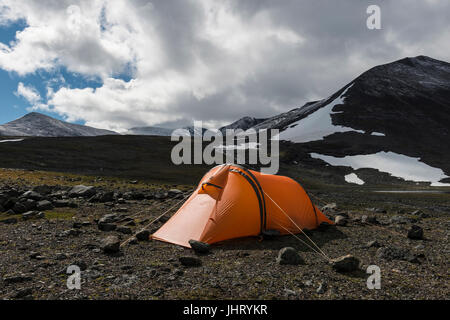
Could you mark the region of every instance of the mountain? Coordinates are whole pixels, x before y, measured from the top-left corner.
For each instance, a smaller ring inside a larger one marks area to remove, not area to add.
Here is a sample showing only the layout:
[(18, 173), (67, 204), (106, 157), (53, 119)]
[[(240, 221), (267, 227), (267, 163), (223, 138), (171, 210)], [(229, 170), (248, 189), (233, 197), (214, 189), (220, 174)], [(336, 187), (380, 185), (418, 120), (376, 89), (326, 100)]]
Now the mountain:
[(227, 129), (232, 129), (234, 130), (239, 129), (246, 130), (255, 126), (263, 122), (268, 119), (259, 119), (247, 116), (240, 119), (236, 121), (229, 125), (220, 128), (219, 130), (223, 133), (225, 133)]
[(173, 129), (162, 128), (158, 127), (153, 127), (149, 126), (151, 127), (137, 127), (129, 129), (125, 134), (126, 135), (142, 135), (161, 136), (169, 136), (173, 133)]
[(33, 112), (23, 117), (0, 126), (0, 136), (29, 136), (52, 137), (88, 136), (117, 135), (118, 133), (106, 130), (93, 128), (92, 127), (75, 124), (67, 123), (39, 113)]
[(279, 139), (291, 144), (291, 159), (311, 158), (329, 165), (349, 167), (355, 171), (364, 168), (373, 168), (411, 181), (429, 181), (437, 185), (441, 182), (450, 182), (450, 120), (450, 64), (424, 56), (406, 58), (370, 69), (326, 99), (305, 104), (304, 106), (276, 116), (256, 125), (254, 129), (280, 129)]

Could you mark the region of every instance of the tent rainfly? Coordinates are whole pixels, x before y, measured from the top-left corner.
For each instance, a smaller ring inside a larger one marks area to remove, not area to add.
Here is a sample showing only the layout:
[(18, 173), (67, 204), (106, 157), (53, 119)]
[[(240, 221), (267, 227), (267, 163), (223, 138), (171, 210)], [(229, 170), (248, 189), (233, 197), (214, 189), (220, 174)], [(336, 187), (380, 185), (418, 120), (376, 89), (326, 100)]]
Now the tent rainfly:
[(151, 238), (187, 247), (191, 239), (211, 244), (225, 240), (250, 236), (257, 236), (263, 234), (269, 230), (276, 230), (281, 234), (298, 233), (305, 229), (315, 229), (322, 223), (333, 224), (312, 202), (305, 190), (295, 181), (287, 177), (259, 173), (234, 164), (227, 164), (218, 166), (210, 170), (202, 179), (197, 188), (181, 207)]

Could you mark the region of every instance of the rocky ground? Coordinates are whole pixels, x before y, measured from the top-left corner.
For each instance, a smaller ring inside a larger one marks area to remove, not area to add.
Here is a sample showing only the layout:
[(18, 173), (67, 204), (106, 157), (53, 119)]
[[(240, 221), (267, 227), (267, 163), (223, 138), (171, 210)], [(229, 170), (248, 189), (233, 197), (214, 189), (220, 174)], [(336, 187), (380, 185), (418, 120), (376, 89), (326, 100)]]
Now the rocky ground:
[[(340, 265), (330, 263), (292, 236), (284, 236), (271, 239), (245, 238), (212, 245), (207, 253), (200, 253), (190, 249), (148, 239), (148, 235), (168, 220), (166, 216), (148, 226), (156, 218), (189, 195), (194, 185), (161, 185), (114, 179), (0, 169), (0, 295), (0, 299), (449, 299), (449, 233), (450, 193), (420, 193), (415, 194), (379, 193), (361, 188), (317, 188), (308, 190), (316, 204), (322, 206), (326, 215), (336, 221), (337, 225), (306, 232), (329, 258), (337, 258), (349, 254), (358, 259), (349, 259), (346, 266), (353, 271), (335, 270)], [(371, 264), (381, 268), (381, 290), (369, 290), (366, 285), (367, 277), (366, 269)], [(67, 289), (67, 268), (74, 264), (81, 268), (81, 290)], [(304, 235), (299, 235), (300, 240), (307, 241)]]

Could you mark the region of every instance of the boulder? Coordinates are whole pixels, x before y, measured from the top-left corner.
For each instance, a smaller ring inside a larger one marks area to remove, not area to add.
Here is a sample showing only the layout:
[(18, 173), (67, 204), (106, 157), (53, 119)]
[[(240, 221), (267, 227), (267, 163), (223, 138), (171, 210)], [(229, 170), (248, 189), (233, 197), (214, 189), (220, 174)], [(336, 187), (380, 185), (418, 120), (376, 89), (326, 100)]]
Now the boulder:
[(364, 215), (361, 217), (361, 221), (362, 223), (373, 224), (378, 224), (378, 222), (376, 218), (377, 217)]
[(22, 218), (23, 220), (27, 220), (38, 217), (39, 211), (29, 211), (27, 212), (22, 214)]
[(322, 207), (321, 210), (322, 211), (332, 210), (336, 210), (337, 208), (337, 204), (335, 203), (332, 203), (328, 204)]
[(98, 228), (99, 230), (107, 232), (116, 230), (117, 226), (116, 224), (110, 223), (103, 223), (99, 222), (98, 224)]
[(39, 201), (43, 199), (43, 196), (40, 194), (34, 191), (27, 191), (21, 195), (21, 198), (29, 199), (37, 201)]
[(408, 231), (407, 236), (409, 239), (418, 240), (422, 240), (423, 238), (423, 230), (420, 226), (414, 225), (412, 225), (410, 229)]
[(179, 260), (182, 265), (189, 267), (198, 267), (202, 265), (202, 261), (199, 258), (191, 256), (181, 256), (183, 257), (179, 257)]
[(53, 203), (54, 207), (59, 208), (77, 208), (78, 206), (77, 204), (68, 200), (55, 200), (57, 201), (53, 201)]
[(50, 202), (46, 200), (41, 200), (43, 201), (39, 201), (36, 206), (36, 209), (40, 211), (52, 210), (54, 207), (51, 202)]
[(140, 231), (135, 235), (138, 241), (148, 241), (150, 236), (150, 232), (147, 230), (144, 229)]
[(347, 218), (341, 215), (339, 215), (335, 217), (335, 224), (338, 226), (343, 226), (347, 225), (348, 222)]
[(349, 254), (349, 255), (344, 256), (334, 259), (331, 260), (331, 262), (332, 268), (338, 272), (350, 272), (358, 270), (360, 263), (359, 259)]
[(77, 197), (81, 197), (86, 198), (94, 196), (96, 193), (95, 187), (91, 186), (77, 185), (70, 189), (68, 193), (68, 196), (73, 198)]
[(278, 264), (283, 265), (295, 265), (304, 264), (304, 261), (293, 247), (285, 247), (280, 250), (278, 256), (276, 260)]
[(27, 207), (23, 204), (19, 202), (17, 202), (12, 209), (16, 214), (21, 214), (25, 212), (27, 212)]
[(210, 245), (206, 243), (194, 240), (190, 240), (189, 243), (191, 247), (195, 252), (200, 253), (208, 253), (210, 250)]
[(116, 253), (120, 251), (120, 239), (116, 236), (109, 236), (102, 241), (101, 247), (104, 253)]

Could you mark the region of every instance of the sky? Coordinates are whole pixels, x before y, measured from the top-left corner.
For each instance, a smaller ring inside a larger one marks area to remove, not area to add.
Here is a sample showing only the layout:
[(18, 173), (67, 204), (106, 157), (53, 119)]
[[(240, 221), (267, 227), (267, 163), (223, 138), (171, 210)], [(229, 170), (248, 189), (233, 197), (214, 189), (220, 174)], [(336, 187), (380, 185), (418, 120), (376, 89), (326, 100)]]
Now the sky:
[[(301, 106), (306, 102), (327, 97), (373, 66), (390, 62), (409, 56), (425, 55), (450, 62), (450, 0), (314, 0), (153, 0), (0, 0), (0, 123), (11, 121), (32, 111), (41, 112), (62, 120), (122, 132), (129, 128), (141, 126), (154, 126), (177, 128), (192, 124), (194, 120), (203, 121), (205, 127), (219, 127), (245, 116), (264, 118)], [(378, 5), (381, 11), (381, 29), (367, 29), (366, 21), (370, 15), (366, 12), (369, 5)]]

